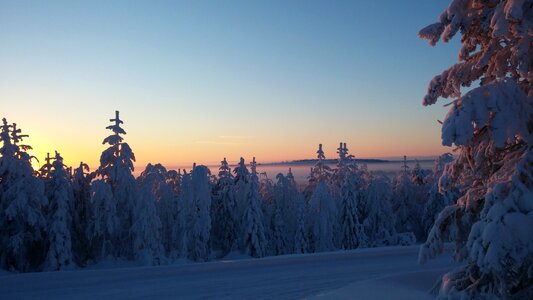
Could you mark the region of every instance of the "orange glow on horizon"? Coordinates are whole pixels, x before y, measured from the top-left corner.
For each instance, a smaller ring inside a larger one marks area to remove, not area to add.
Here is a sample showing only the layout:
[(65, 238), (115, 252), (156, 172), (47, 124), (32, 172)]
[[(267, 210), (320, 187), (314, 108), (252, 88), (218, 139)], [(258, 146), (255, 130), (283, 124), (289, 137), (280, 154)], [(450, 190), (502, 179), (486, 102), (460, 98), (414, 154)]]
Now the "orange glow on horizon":
[[(230, 163), (235, 163), (243, 156), (248, 163), (254, 155), (259, 163), (276, 162), (315, 158), (318, 144), (322, 142), (327, 159), (337, 157), (336, 150), (339, 142), (346, 142), (350, 153), (357, 158), (378, 158), (410, 156), (410, 157), (435, 156), (451, 151), (451, 148), (441, 146), (439, 136), (434, 132), (440, 129), (437, 124), (430, 130), (425, 129), (399, 137), (406, 128), (399, 129), (393, 126), (371, 130), (367, 128), (351, 131), (347, 129), (331, 132), (326, 129), (312, 132), (303, 132), (298, 128), (284, 130), (277, 128), (262, 128), (254, 135), (239, 129), (227, 128), (219, 129), (212, 124), (201, 124), (196, 128), (174, 128), (164, 120), (155, 120), (159, 123), (145, 122), (137, 115), (124, 113), (124, 127), (127, 133), (123, 140), (129, 144), (136, 156), (135, 171), (143, 170), (147, 163), (160, 163), (168, 168), (186, 167), (194, 164), (217, 165), (225, 156)], [(104, 116), (85, 116), (80, 120), (72, 119), (68, 120), (49, 118), (38, 116), (30, 118), (24, 115), (10, 116), (8, 122), (17, 121), (24, 134), (30, 134), (23, 142), (34, 147), (30, 154), (36, 156), (40, 162), (33, 162), (35, 168), (40, 167), (47, 153), (60, 152), (67, 166), (77, 167), (82, 160), (93, 170), (98, 167), (101, 153), (107, 147), (101, 143), (111, 132), (104, 128), (109, 125), (109, 119), (113, 117), (111, 112)], [(73, 124), (66, 127), (65, 123)], [(238, 134), (228, 134), (233, 131)], [(381, 133), (378, 137), (376, 131)]]
[[(232, 144), (216, 143), (210, 143), (180, 142), (156, 144), (143, 142), (142, 138), (138, 137), (129, 139), (127, 134), (124, 139), (132, 148), (136, 157), (135, 167), (137, 172), (149, 163), (160, 163), (170, 169), (190, 166), (194, 163), (209, 165), (217, 165), (225, 156), (231, 164), (237, 163), (240, 157), (244, 157), (247, 163), (254, 155), (259, 163), (266, 163), (315, 158), (317, 145), (323, 142), (326, 158), (336, 158), (337, 141), (295, 141), (291, 143), (272, 140), (256, 140)], [(92, 170), (98, 167), (101, 152), (107, 147), (100, 142), (106, 137), (85, 139), (77, 141), (73, 139), (67, 140), (54, 140), (49, 137), (42, 138), (36, 135), (31, 135), (27, 142), (34, 148), (29, 152), (40, 160), (32, 163), (37, 170), (43, 163), (43, 159), (48, 152), (59, 151), (64, 158), (66, 165), (76, 167), (82, 161), (88, 164)], [(381, 158), (400, 157), (404, 155), (414, 157), (435, 156), (452, 150), (445, 147), (413, 142), (402, 145), (396, 145), (391, 141), (384, 140), (370, 141), (357, 145), (345, 139), (351, 154), (358, 158)]]

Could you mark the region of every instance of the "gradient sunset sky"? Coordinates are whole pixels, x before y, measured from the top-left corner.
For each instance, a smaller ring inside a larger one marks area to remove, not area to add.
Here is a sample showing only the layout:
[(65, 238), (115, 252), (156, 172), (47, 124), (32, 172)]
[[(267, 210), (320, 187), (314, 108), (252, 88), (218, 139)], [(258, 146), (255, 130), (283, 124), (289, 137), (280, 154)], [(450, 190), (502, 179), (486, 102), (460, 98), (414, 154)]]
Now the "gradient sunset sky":
[(108, 134), (106, 127), (115, 110), (120, 110), (127, 134), (125, 138), (136, 154), (138, 167), (150, 162), (160, 162), (168, 166), (185, 165), (194, 162), (209, 164), (219, 162), (224, 156), (235, 162), (241, 156), (265, 162), (315, 157), (317, 143), (323, 143), (327, 157), (334, 157), (338, 142), (344, 141), (356, 157), (424, 156), (437, 155), (451, 150), (440, 145), (440, 120), (444, 119), (447, 109), (439, 105), (425, 108), (420, 104), (429, 80), (456, 61), (458, 41), (433, 48), (416, 36), (419, 29), (436, 21), (449, 0), (372, 1), (4, 1), (0, 0), (0, 116), (18, 124), (31, 137), (26, 141), (34, 147), (33, 154), (42, 159), (47, 152), (60, 151), (68, 164), (77, 165), (81, 159), (96, 167), (103, 148), (102, 141)]

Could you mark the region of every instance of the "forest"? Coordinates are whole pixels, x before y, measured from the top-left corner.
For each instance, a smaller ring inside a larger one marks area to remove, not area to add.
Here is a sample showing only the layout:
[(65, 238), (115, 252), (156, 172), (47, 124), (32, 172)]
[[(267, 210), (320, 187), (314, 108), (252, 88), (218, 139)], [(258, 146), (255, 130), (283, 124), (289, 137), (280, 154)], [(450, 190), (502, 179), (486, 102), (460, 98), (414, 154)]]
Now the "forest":
[(433, 171), (423, 170), (417, 163), (411, 170), (406, 166), (393, 178), (369, 172), (364, 164), (357, 164), (344, 142), (339, 144), (336, 168), (328, 167), (321, 144), (317, 151), (317, 162), (309, 174), (307, 184), (301, 188), (295, 181), (290, 169), (287, 174), (277, 174), (274, 181), (257, 173), (255, 158), (247, 165), (243, 157), (232, 170), (226, 159), (222, 160), (216, 175), (203, 165), (193, 165), (190, 170), (168, 170), (160, 164), (148, 164), (137, 179), (133, 176), (135, 155), (124, 139), (123, 123), (117, 111), (108, 128), (112, 133), (102, 141), (109, 147), (101, 153), (100, 166), (90, 173), (89, 165), (82, 163), (76, 168), (66, 166), (60, 153), (45, 158), (39, 170), (34, 170), (31, 165), (30, 146), (22, 144), (25, 136), (15, 123), (10, 125), (4, 118), (0, 137), (3, 143), (0, 153), (1, 241), (1, 261), (3, 269), (20, 271), (63, 270), (86, 266), (107, 259), (135, 260), (150, 265), (165, 264), (183, 258), (195, 261), (217, 260), (235, 251), (254, 257), (301, 253), (307, 253), (392, 245), (410, 245), (424, 240), (438, 213), (446, 206), (455, 202), (457, 191), (439, 192), (439, 179), (445, 171), (444, 165), (455, 159), (448, 153), (438, 158)]

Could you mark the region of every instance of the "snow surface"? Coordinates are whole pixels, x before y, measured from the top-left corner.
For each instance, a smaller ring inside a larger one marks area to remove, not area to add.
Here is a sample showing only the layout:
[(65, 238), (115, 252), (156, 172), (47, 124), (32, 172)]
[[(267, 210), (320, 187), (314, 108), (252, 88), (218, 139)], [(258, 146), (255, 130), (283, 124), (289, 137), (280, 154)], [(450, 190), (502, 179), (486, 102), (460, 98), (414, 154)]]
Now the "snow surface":
[(413, 273), (403, 272), (380, 278), (374, 278), (367, 280), (362, 280), (333, 291), (322, 293), (310, 298), (314, 300), (333, 299), (392, 299), (396, 300), (427, 299), (433, 299), (436, 297), (428, 292), (428, 287), (435, 285), (436, 279), (442, 276), (442, 270), (436, 269), (434, 271), (428, 270), (412, 272)]
[(141, 267), (13, 274), (4, 272), (0, 273), (0, 293), (3, 299), (164, 299), (170, 298), (193, 299), (372, 299), (422, 299), (429, 296), (429, 292), (443, 273), (457, 266), (452, 260), (449, 252), (421, 266), (416, 263), (419, 246), (400, 246), (311, 254), (289, 255), (256, 259), (242, 259), (236, 254), (235, 259), (203, 263), (186, 263), (155, 267)]

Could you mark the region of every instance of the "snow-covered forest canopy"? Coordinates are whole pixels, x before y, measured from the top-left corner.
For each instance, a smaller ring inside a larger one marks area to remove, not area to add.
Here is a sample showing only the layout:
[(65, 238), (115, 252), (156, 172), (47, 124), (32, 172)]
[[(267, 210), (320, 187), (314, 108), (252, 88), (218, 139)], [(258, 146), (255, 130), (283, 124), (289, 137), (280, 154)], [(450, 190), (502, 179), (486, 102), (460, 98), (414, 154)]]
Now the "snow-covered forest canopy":
[(45, 158), (39, 171), (31, 168), (30, 146), (23, 144), (21, 129), (4, 119), (0, 135), (2, 142), (0, 164), (1, 243), (0, 248), (1, 268), (13, 271), (63, 270), (95, 264), (107, 260), (130, 260), (149, 265), (167, 264), (180, 259), (195, 261), (217, 260), (235, 251), (253, 257), (300, 253), (307, 253), (390, 245), (409, 245), (425, 239), (431, 224), (442, 208), (455, 202), (457, 193), (440, 193), (437, 186), (445, 164), (453, 160), (452, 154), (445, 154), (436, 160), (434, 170), (422, 170), (419, 165), (400, 167), (394, 178), (368, 171), (365, 165), (357, 163), (344, 142), (339, 144), (336, 167), (326, 165), (322, 144), (317, 149), (317, 164), (311, 169), (306, 186), (298, 185), (289, 167), (286, 174), (277, 174), (274, 180), (258, 173), (254, 157), (248, 165), (243, 157), (233, 170), (225, 158), (221, 162), (217, 175), (204, 166), (194, 165), (188, 170), (168, 170), (160, 164), (149, 164), (136, 179), (133, 174), (135, 155), (125, 140), (124, 123), (117, 111), (109, 126), (110, 135), (103, 140), (106, 149), (102, 152), (99, 165), (91, 173), (89, 166), (83, 162), (76, 168), (65, 166), (59, 152)]

